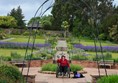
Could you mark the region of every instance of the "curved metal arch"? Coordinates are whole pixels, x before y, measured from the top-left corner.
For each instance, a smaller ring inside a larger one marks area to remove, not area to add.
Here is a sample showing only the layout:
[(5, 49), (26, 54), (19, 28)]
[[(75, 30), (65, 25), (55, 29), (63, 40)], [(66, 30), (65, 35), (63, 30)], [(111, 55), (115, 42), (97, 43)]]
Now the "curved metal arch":
[[(27, 51), (28, 53), (30, 38), (31, 40), (31, 36), (33, 36), (33, 44), (31, 49), (31, 53), (29, 57), (30, 57), (28, 64), (28, 68), (27, 72), (26, 83), (28, 80), (28, 76), (30, 67), (31, 59), (31, 58), (33, 54), (34, 46), (37, 32), (37, 28), (34, 35), (32, 35), (32, 30), (34, 29), (32, 29), (35, 21), (35, 19), (32, 23), (32, 25), (30, 29), (29, 30), (29, 34), (30, 32), (29, 37), (27, 43), (26, 51), (25, 54), (24, 59), (25, 59), (28, 54)], [(34, 16), (34, 19), (41, 8), (42, 6), (43, 8), (43, 4), (44, 5), (50, 0), (45, 0), (38, 8)], [(43, 13), (43, 14), (41, 14), (42, 12), (40, 14), (41, 16), (42, 17), (47, 10), (48, 10), (52, 7), (50, 5)], [(21, 72), (23, 75), (23, 72), (24, 66), (22, 66), (22, 70)], [(38, 28), (39, 24), (39, 22), (37, 25)], [(23, 62), (24, 65), (24, 61)], [(24, 83), (24, 81), (22, 82)]]

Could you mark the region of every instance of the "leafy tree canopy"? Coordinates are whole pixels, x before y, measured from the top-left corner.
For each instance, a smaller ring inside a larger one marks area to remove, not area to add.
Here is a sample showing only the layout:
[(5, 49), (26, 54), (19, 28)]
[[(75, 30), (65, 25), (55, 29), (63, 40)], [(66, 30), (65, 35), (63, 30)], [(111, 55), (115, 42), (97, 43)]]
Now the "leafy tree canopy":
[(17, 21), (14, 17), (10, 16), (0, 16), (0, 27), (3, 28), (16, 28), (17, 26)]
[(25, 28), (26, 26), (25, 25), (25, 21), (22, 19), (24, 19), (24, 15), (22, 13), (22, 9), (20, 7), (19, 5), (17, 9), (13, 8), (9, 14), (8, 12), (8, 16), (13, 16), (17, 21), (18, 28)]

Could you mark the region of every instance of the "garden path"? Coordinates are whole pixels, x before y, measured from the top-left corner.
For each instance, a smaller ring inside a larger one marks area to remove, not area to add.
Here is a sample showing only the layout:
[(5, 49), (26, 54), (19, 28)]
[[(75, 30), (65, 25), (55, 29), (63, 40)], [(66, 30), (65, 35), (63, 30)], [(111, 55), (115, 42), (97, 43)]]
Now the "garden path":
[(63, 54), (66, 58), (67, 59), (69, 60), (69, 54), (67, 52), (67, 44), (66, 40), (58, 40), (56, 48), (57, 50), (57, 54), (56, 52), (54, 59), (57, 60), (58, 55), (60, 58)]
[(16, 38), (7, 38), (9, 39), (0, 40), (2, 42), (12, 40)]
[[(83, 70), (88, 72), (86, 74), (82, 74), (86, 77), (82, 78), (74, 79), (72, 77), (74, 76), (72, 75), (71, 74), (71, 78), (64, 77), (63, 79), (62, 77), (56, 78), (55, 74), (44, 74), (37, 72), (42, 69), (40, 68), (42, 67), (31, 67), (30, 70), (29, 74), (36, 74), (35, 83), (91, 83), (92, 79), (90, 75), (93, 74), (97, 75), (96, 74), (98, 75), (98, 69), (96, 68), (84, 68)], [(118, 74), (118, 70), (116, 69), (107, 69), (108, 75), (114, 74)], [(102, 75), (105, 74), (104, 69), (100, 69)], [(23, 74), (26, 74), (27, 68), (24, 68), (24, 70)], [(21, 71), (21, 68), (20, 69)]]

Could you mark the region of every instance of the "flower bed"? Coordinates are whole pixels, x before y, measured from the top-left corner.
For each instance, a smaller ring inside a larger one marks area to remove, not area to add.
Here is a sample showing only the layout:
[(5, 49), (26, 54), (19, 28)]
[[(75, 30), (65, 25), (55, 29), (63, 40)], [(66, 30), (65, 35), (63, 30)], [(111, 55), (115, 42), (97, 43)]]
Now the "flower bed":
[[(74, 47), (77, 48), (83, 49), (87, 51), (95, 51), (95, 46), (85, 46), (81, 44), (74, 44)], [(118, 52), (118, 46), (102, 46), (103, 51)], [(96, 46), (98, 52), (99, 51), (102, 49), (98, 46)]]
[[(25, 49), (27, 48), (27, 43), (22, 43), (8, 42), (0, 42), (0, 48), (12, 48)], [(44, 47), (50, 47), (52, 45), (48, 44), (34, 44), (34, 48), (34, 49)], [(28, 46), (30, 47), (28, 48), (32, 48), (33, 46), (32, 42), (31, 44), (30, 42)]]

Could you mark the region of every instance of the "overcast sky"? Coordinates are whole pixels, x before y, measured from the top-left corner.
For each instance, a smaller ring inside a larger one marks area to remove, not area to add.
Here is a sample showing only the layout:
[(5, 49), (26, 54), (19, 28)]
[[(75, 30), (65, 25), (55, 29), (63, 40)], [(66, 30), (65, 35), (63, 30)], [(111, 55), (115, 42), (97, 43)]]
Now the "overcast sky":
[[(8, 14), (6, 13), (8, 13), (12, 10), (10, 9), (17, 8), (19, 6), (20, 6), (22, 10), (25, 17), (25, 21), (26, 19), (27, 21), (34, 16), (35, 13), (37, 9), (45, 0), (0, 0), (0, 16), (4, 16)], [(48, 7), (50, 6), (50, 3), (51, 5), (54, 1), (55, 0), (50, 0), (43, 6), (43, 10), (44, 10)], [(50, 14), (51, 10), (52, 9), (48, 10), (45, 14), (47, 14), (45, 15)], [(118, 5), (118, 0), (114, 0), (114, 4)], [(40, 12), (42, 10), (38, 11)], [(41, 13), (37, 14), (39, 15)]]

